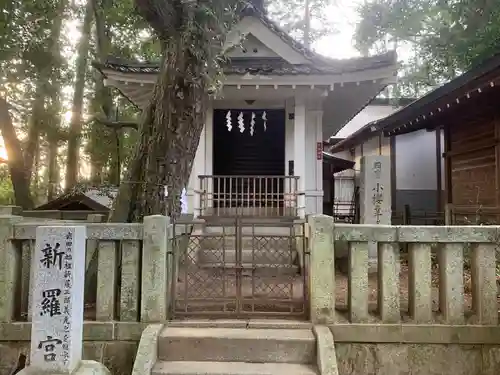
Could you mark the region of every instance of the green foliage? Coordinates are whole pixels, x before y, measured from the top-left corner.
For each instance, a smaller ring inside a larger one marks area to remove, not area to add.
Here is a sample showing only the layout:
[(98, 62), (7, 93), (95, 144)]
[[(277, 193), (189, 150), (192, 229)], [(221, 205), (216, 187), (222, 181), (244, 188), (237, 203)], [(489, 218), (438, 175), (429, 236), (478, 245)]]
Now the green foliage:
[(432, 87), (447, 81), (487, 58), (498, 52), (498, 42), (500, 38), (500, 0), (495, 0), (375, 0), (361, 5), (359, 12), (361, 19), (356, 32), (357, 48), (363, 52), (381, 51), (393, 48), (410, 51), (410, 55), (403, 65), (400, 91), (405, 95), (418, 95)]
[(278, 0), (276, 1), (268, 1), (268, 10), (271, 18), (280, 24), (284, 30), (288, 32), (298, 40), (303, 41), (307, 26), (306, 17), (306, 3), (309, 3), (310, 11), (310, 22), (309, 37), (311, 43), (326, 35), (333, 33), (335, 29), (327, 11), (331, 11), (336, 4), (336, 0)]
[(12, 185), (8, 168), (3, 164), (0, 168), (0, 205), (10, 205), (14, 203), (14, 194)]

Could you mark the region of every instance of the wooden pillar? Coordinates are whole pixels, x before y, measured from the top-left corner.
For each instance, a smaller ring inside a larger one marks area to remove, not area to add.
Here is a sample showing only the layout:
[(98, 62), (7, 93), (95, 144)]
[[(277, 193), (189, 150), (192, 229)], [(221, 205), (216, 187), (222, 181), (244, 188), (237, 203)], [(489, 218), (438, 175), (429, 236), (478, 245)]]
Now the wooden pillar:
[(450, 131), (449, 126), (445, 125), (443, 129), (444, 129), (444, 142), (445, 150), (444, 154), (445, 162), (445, 203), (453, 203), (452, 190), (451, 177), (452, 177), (450, 151), (451, 151), (450, 136)]
[(442, 132), (441, 127), (437, 127), (435, 131), (436, 141), (435, 140), (436, 150), (436, 195), (437, 193), (436, 200), (436, 212), (440, 212), (443, 210), (442, 195), (442, 151), (441, 136)]
[(497, 140), (497, 142), (495, 146), (495, 175), (496, 195), (496, 207), (500, 207), (500, 146), (498, 142), (498, 140), (500, 136), (500, 125), (498, 121), (494, 121), (495, 130), (494, 128), (495, 136), (495, 140)]
[(393, 214), (397, 209), (396, 204), (397, 184), (396, 161), (396, 136), (390, 136), (390, 167), (392, 172), (391, 175), (391, 210)]

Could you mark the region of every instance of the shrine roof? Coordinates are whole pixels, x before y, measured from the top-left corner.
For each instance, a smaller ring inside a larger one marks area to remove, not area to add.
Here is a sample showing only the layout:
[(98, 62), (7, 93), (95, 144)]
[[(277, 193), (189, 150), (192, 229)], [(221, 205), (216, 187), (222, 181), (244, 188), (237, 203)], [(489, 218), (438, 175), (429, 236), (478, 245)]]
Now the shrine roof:
[[(243, 75), (247, 74), (272, 75), (334, 75), (346, 73), (353, 73), (364, 70), (388, 67), (394, 64), (395, 60), (395, 53), (387, 53), (385, 54), (362, 58), (356, 58), (340, 60), (333, 60), (328, 64), (291, 64), (281, 58), (232, 58), (224, 68), (224, 73), (230, 75)], [(109, 57), (104, 63), (94, 62), (91, 64), (102, 73), (104, 69), (108, 69), (123, 73), (158, 74), (160, 69), (160, 62), (143, 62)]]
[(78, 186), (69, 192), (65, 193), (50, 201), (35, 208), (35, 210), (58, 210), (63, 208), (71, 203), (75, 203), (75, 202), (84, 204), (96, 211), (106, 211), (110, 209), (118, 191), (116, 187), (112, 186)]
[[(234, 56), (224, 68), (224, 74), (229, 75), (243, 75), (247, 74), (272, 75), (334, 75), (346, 73), (354, 73), (360, 71), (394, 66), (397, 61), (397, 56), (395, 50), (383, 54), (367, 57), (362, 57), (346, 59), (334, 59), (323, 56), (306, 47), (295, 39), (267, 16), (268, 15), (249, 2), (241, 11), (241, 18), (247, 17), (256, 17), (270, 31), (279, 37), (284, 43), (303, 56), (307, 62), (302, 64), (292, 64), (279, 57), (251, 57), (243, 58)], [(155, 74), (159, 73), (160, 67), (159, 61), (151, 62), (145, 62), (109, 57), (103, 62), (94, 61), (92, 65), (103, 74), (103, 70), (109, 69), (122, 73)]]

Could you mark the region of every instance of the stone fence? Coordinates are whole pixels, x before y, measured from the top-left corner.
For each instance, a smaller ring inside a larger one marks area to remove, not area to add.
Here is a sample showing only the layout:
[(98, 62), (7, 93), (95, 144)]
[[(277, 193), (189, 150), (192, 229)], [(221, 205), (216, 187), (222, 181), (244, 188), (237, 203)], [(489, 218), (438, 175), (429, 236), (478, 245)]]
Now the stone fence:
[[(498, 326), (496, 249), (500, 233), (500, 227), (484, 226), (423, 227), (340, 224), (334, 225), (332, 217), (320, 216), (309, 217), (308, 244), (310, 254), (309, 265), (309, 291), (312, 320), (336, 325), (373, 324), (432, 324)], [(97, 279), (95, 303), (88, 307), (85, 316), (88, 321), (104, 322), (143, 323), (163, 321), (169, 319), (172, 307), (171, 288), (175, 278), (173, 229), (168, 218), (163, 216), (146, 217), (143, 224), (77, 223), (87, 227), (87, 267), (93, 256), (97, 257)], [(60, 222), (48, 223), (30, 222), (18, 216), (0, 216), (0, 323), (28, 322), (30, 317), (31, 261), (37, 225), (66, 225)], [(333, 247), (336, 241), (349, 242), (347, 272), (336, 271)], [(368, 244), (371, 240), (378, 242), (378, 272), (374, 275), (368, 275)], [(175, 227), (177, 242), (187, 237), (193, 221)], [(408, 254), (399, 252), (403, 244), (408, 248)]]
[[(97, 257), (97, 283), (95, 293), (95, 304), (86, 308), (85, 317), (90, 320), (109, 322), (113, 321), (130, 322), (155, 322), (167, 320), (169, 316), (169, 299), (173, 272), (166, 272), (172, 269), (173, 227), (167, 217), (158, 215), (146, 217), (143, 224), (122, 224), (75, 222), (31, 222), (18, 216), (0, 216), (0, 323), (29, 321), (31, 314), (32, 285), (31, 264), (36, 235), (36, 228), (41, 225), (85, 225), (87, 229), (86, 258), (86, 269), (93, 257)], [(176, 225), (177, 239), (181, 238), (181, 234), (189, 230), (189, 225)]]
[[(310, 284), (312, 320), (331, 324), (346, 323), (479, 325), (498, 326), (497, 271), (496, 253), (500, 237), (500, 226), (398, 226), (334, 224), (331, 217), (321, 215), (309, 217)], [(346, 276), (336, 270), (334, 254), (331, 250), (338, 241), (348, 244), (349, 252)], [(374, 275), (368, 275), (368, 248), (371, 241), (377, 242), (378, 258), (378, 272)], [(408, 254), (400, 252), (401, 248), (408, 248)]]
[[(402, 369), (416, 363), (423, 373), (448, 373), (451, 367), (458, 374), (497, 374), (500, 355), (500, 327), (498, 323), (496, 260), (497, 244), (500, 238), (500, 227), (488, 226), (419, 227), (415, 226), (335, 225), (331, 217), (321, 215), (309, 217), (304, 233), (308, 238), (309, 303), (312, 322), (328, 324), (333, 333), (340, 365), (353, 370), (345, 373), (403, 373)], [(29, 353), (31, 335), (30, 306), (32, 286), (31, 264), (37, 227), (41, 225), (86, 225), (86, 264), (97, 258), (95, 304), (88, 306), (83, 327), (83, 358), (104, 362), (113, 374), (127, 375), (131, 373), (138, 342), (145, 327), (151, 322), (165, 321), (171, 317), (172, 299), (172, 283), (176, 280), (174, 262), (176, 251), (188, 237), (192, 226), (202, 222), (189, 221), (173, 225), (163, 216), (146, 217), (143, 224), (124, 224), (48, 221), (42, 223), (18, 216), (0, 215), (0, 375), (10, 375), (17, 365), (20, 353)], [(334, 245), (338, 242), (348, 243), (349, 255), (346, 267), (342, 271), (334, 258)], [(378, 273), (368, 274), (368, 251), (373, 241), (378, 243)], [(375, 372), (372, 368), (387, 369)]]

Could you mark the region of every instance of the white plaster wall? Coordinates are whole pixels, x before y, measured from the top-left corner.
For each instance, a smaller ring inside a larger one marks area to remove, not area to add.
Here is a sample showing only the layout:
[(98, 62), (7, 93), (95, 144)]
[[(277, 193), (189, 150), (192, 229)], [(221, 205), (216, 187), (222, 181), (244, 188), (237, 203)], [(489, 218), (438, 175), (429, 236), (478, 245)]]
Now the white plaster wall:
[(436, 159), (436, 142), (435, 133), (424, 130), (402, 135), (396, 137), (396, 185), (398, 190), (435, 190), (437, 186)]
[(229, 57), (242, 57), (246, 58), (255, 57), (280, 57), (276, 53), (266, 46), (255, 37), (249, 33), (246, 38), (241, 45), (234, 47), (235, 48), (228, 53)]

